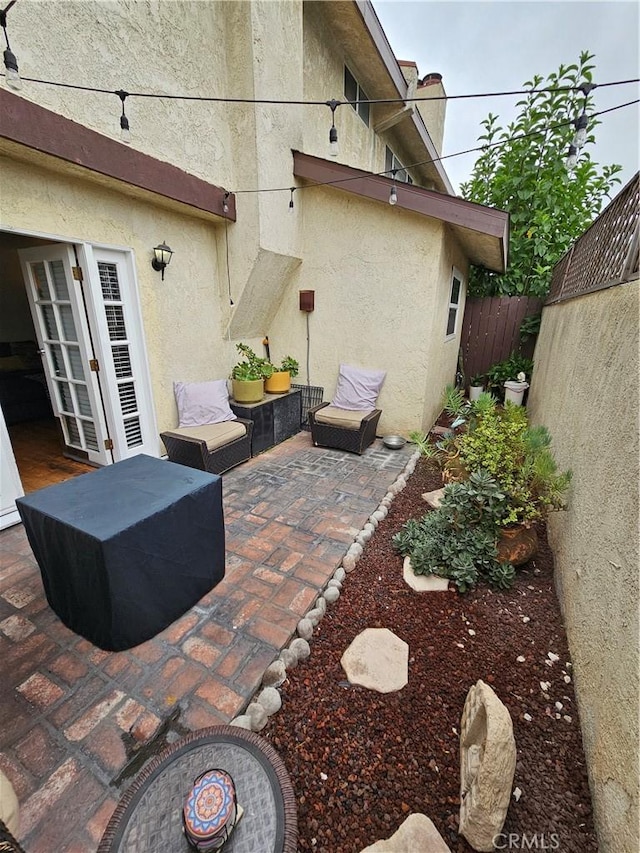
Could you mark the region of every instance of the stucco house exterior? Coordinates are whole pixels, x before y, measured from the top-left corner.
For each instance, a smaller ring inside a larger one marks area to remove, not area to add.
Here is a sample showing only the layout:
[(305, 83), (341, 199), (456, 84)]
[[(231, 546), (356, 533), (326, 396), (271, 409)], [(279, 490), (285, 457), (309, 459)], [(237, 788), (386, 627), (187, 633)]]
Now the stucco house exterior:
[[(322, 386), (330, 400), (340, 361), (388, 371), (381, 395), (381, 433), (428, 428), (436, 417), (443, 387), (455, 374), (468, 268), (473, 262), (501, 272), (507, 263), (508, 214), (456, 198), (440, 159), (444, 121), (444, 91), (438, 74), (420, 79), (415, 64), (397, 62), (369, 2), (281, 2), (277, 0), (145, 3), (132, 1), (55, 3), (20, 0), (7, 15), (8, 30), (24, 83), (17, 94), (0, 85), (0, 345), (37, 339), (68, 444), (92, 463), (108, 464), (141, 452), (157, 456), (164, 452), (158, 433), (177, 424), (172, 382), (225, 378), (237, 360), (236, 343), (242, 340), (258, 350), (268, 334), (274, 361), (289, 353), (302, 365), (299, 381)], [(18, 520), (11, 506), (21, 487), (10, 467), (11, 444), (2, 418), (2, 524)], [(164, 241), (174, 252), (163, 278), (152, 266), (153, 248)], [(330, 100), (341, 101), (333, 113), (339, 141), (337, 157), (329, 157)], [(315, 309), (310, 315), (299, 310), (299, 290), (315, 291)], [(124, 108), (131, 130), (130, 145), (120, 140), (120, 115)], [(396, 184), (397, 204), (389, 205), (390, 188)]]

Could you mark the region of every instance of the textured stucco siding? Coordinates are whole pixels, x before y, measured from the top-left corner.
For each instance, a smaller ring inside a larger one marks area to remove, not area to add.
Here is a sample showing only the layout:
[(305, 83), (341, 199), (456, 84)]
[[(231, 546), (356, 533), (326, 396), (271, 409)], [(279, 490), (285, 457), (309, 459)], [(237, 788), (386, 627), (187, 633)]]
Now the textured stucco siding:
[[(329, 37), (326, 11), (314, 4), (304, 8), (303, 42), (304, 46), (304, 100), (311, 101), (344, 100), (344, 66), (350, 64), (349, 58), (335, 41)], [(335, 115), (339, 146), (338, 162), (368, 171), (378, 172), (384, 169), (385, 143), (373, 130), (375, 106), (370, 107), (369, 127), (349, 104), (337, 108)], [(329, 158), (329, 132), (331, 125), (331, 110), (324, 105), (304, 106), (304, 124), (303, 149), (305, 153), (324, 158)]]
[[(161, 430), (176, 425), (172, 383), (174, 379), (203, 380), (225, 375), (233, 357), (231, 344), (222, 337), (225, 318), (220, 307), (225, 305), (224, 286), (216, 274), (218, 262), (214, 230), (208, 223), (175, 214), (83, 182), (1, 158), (3, 220), (19, 231), (33, 231), (55, 236), (73, 236), (77, 240), (111, 245), (133, 250), (140, 303), (158, 425)], [(163, 237), (169, 241), (175, 254), (164, 280), (151, 267), (152, 249)], [(174, 259), (180, 259), (174, 271)]]
[[(18, 59), (22, 76), (115, 90), (194, 95), (209, 94), (216, 96), (234, 91), (234, 79), (229, 79), (224, 36), (228, 4), (208, 2), (140, 2), (129, 0), (91, 2), (84, 0), (60, 3), (23, 0), (12, 8), (8, 18), (12, 47)], [(210, 181), (215, 173), (219, 185), (233, 184), (232, 138), (226, 117), (227, 105), (129, 97), (125, 103), (132, 134), (131, 146)], [(118, 96), (29, 83), (24, 86), (20, 95), (111, 138), (119, 139), (121, 103)]]
[(638, 386), (639, 306), (637, 281), (544, 308), (528, 405), (533, 421), (549, 427), (555, 453), (560, 467), (574, 470), (568, 510), (552, 516), (548, 531), (556, 562), (556, 580), (574, 666), (576, 691), (595, 810), (601, 853), (637, 853), (639, 848), (638, 659), (639, 554), (638, 543), (639, 509)]
[(378, 402), (383, 411), (379, 426), (380, 434), (395, 432), (407, 434), (411, 430), (430, 427), (439, 412), (444, 385), (454, 380), (460, 336), (444, 344), (453, 263), (466, 273), (462, 257), (441, 223), (332, 189), (318, 188), (306, 193), (300, 203), (305, 250), (303, 263), (283, 298), (282, 305), (269, 330), (272, 353), (278, 357), (290, 352), (301, 364), (300, 382), (306, 382), (306, 315), (299, 310), (298, 290), (315, 290), (315, 311), (309, 315), (311, 384), (325, 387), (325, 401), (333, 396), (340, 362), (373, 369), (385, 369), (388, 373)]
[[(270, 334), (274, 359), (288, 353), (298, 358), (306, 375), (306, 318), (298, 309), (298, 289), (316, 289), (317, 309), (311, 316), (311, 381), (332, 394), (340, 360), (389, 370), (381, 404), (385, 410), (380, 430), (405, 432), (430, 426), (438, 413), (443, 386), (454, 377), (459, 340), (444, 342), (452, 265), (466, 275), (466, 261), (443, 223), (330, 189), (303, 188), (296, 192), (294, 213), (288, 211), (293, 149), (327, 158), (330, 111), (325, 107), (198, 103), (130, 97), (126, 103), (134, 148), (236, 193), (237, 222), (211, 223), (169, 207), (164, 201), (135, 197), (124, 187), (97, 185), (50, 158), (31, 163), (0, 156), (0, 227), (50, 236), (65, 242), (93, 242), (132, 250), (158, 428), (176, 425), (172, 381), (227, 377), (237, 358), (235, 343), (240, 339), (262, 352), (261, 337)], [(257, 98), (297, 99), (343, 97), (344, 55), (332, 33), (328, 10), (296, 2), (261, 0), (254, 2), (66, 2), (61, 4), (22, 0), (10, 10), (11, 41), (24, 76), (130, 91)], [(105, 135), (118, 139), (120, 103), (116, 96), (27, 83), (20, 95)], [(339, 108), (340, 161), (374, 172), (383, 168), (385, 143), (348, 105)], [(150, 266), (151, 248), (164, 239), (175, 252), (163, 283)], [(255, 193), (269, 187), (285, 188), (283, 192)], [(131, 149), (122, 144), (123, 159)]]

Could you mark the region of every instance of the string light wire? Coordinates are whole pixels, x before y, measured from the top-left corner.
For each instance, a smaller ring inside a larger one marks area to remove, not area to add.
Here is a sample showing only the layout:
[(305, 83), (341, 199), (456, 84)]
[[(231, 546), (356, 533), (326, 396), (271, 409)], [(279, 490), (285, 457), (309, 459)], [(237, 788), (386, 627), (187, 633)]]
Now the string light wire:
[[(406, 165), (405, 170), (427, 165), (455, 157), (473, 153), (480, 152), (510, 144), (515, 141), (532, 137), (541, 136), (550, 130), (554, 130), (574, 124), (574, 119), (569, 119), (547, 127), (510, 137), (508, 139), (467, 149), (446, 155)], [(362, 179), (363, 175), (361, 173), (354, 176), (322, 182), (313, 182), (296, 188), (297, 191), (326, 186), (334, 186)], [(290, 191), (290, 187), (274, 187), (272, 188), (248, 189), (240, 189), (233, 191), (233, 195)], [(594, 118), (640, 103), (640, 98), (590, 114)], [(364, 173), (369, 177), (384, 177), (394, 170), (385, 170), (380, 172), (370, 173)]]

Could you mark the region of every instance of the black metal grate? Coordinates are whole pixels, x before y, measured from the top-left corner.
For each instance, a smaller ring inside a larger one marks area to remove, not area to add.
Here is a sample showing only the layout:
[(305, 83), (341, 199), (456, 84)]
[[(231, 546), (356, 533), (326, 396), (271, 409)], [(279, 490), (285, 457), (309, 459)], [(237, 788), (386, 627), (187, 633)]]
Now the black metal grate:
[(302, 385), (291, 383), (291, 390), (300, 390), (302, 404), (301, 408), (302, 414), (301, 428), (310, 432), (310, 427), (308, 419), (308, 413), (309, 409), (314, 407), (323, 402), (324, 388), (320, 386)]

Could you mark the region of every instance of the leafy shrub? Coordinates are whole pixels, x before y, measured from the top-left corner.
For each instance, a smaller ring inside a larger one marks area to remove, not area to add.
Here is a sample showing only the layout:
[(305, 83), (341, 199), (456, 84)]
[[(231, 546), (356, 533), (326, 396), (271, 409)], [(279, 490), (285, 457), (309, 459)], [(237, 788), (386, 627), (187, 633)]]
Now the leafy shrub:
[(461, 592), (465, 592), (483, 578), (493, 583), (496, 577), (503, 583), (507, 582), (510, 574), (507, 570), (500, 571), (497, 559), (497, 541), (499, 525), (505, 511), (505, 496), (487, 472), (477, 470), (464, 483), (454, 483), (445, 487), (443, 499), (438, 509), (428, 513), (419, 520), (410, 519), (393, 538), (394, 547), (404, 556), (410, 556), (413, 571), (417, 574), (434, 574), (451, 579)]
[(488, 390), (493, 393), (501, 399), (504, 399), (504, 382), (510, 380), (515, 380), (519, 373), (525, 373), (527, 377), (531, 376), (533, 369), (533, 360), (518, 353), (512, 353), (508, 358), (495, 364), (486, 372), (487, 384)]
[(494, 479), (506, 496), (506, 511), (501, 521), (502, 525), (529, 523), (546, 518), (549, 511), (562, 508), (564, 504), (564, 496), (571, 478), (571, 472), (559, 473), (550, 448), (551, 436), (544, 426), (529, 427), (526, 409), (508, 404), (501, 408), (487, 395), (482, 395), (475, 405), (469, 428), (455, 437), (448, 447), (445, 470), (461, 479), (478, 471), (485, 471)]

